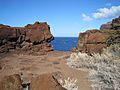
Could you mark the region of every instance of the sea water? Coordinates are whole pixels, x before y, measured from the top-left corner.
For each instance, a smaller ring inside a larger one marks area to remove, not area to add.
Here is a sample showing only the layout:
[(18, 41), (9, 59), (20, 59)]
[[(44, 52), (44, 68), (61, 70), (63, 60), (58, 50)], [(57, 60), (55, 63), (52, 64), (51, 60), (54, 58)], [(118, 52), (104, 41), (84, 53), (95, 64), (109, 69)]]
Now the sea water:
[(51, 42), (52, 46), (53, 44), (54, 50), (61, 51), (69, 51), (73, 48), (76, 47), (78, 40), (78, 38), (76, 37), (55, 37), (55, 39)]

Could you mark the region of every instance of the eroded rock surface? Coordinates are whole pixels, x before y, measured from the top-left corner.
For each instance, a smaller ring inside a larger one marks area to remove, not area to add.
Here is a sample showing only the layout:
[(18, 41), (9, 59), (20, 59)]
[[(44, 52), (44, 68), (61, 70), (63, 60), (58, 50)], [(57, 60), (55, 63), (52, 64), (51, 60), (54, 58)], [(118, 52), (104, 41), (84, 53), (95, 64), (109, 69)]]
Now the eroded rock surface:
[[(61, 86), (57, 80), (58, 77), (54, 74), (52, 73), (48, 73), (50, 74), (43, 74), (37, 77), (33, 78), (30, 86), (30, 90), (67, 90), (65, 89)], [(57, 77), (57, 78), (56, 79), (56, 77)]]
[(103, 30), (92, 29), (94, 30), (89, 30), (85, 32), (79, 34), (79, 38), (77, 46), (78, 47), (72, 50), (76, 51), (85, 52), (90, 54), (95, 53), (100, 53), (103, 49), (104, 48), (105, 48), (109, 45), (107, 44), (111, 44), (120, 43), (120, 28), (119, 30), (120, 24), (120, 16), (119, 18), (113, 19), (112, 22), (105, 25), (102, 25), (101, 29)]
[(20, 49), (25, 51), (29, 50), (34, 51), (48, 51), (53, 50), (53, 49), (50, 43), (54, 38), (50, 31), (50, 29), (49, 25), (45, 22), (36, 22), (33, 24), (29, 24), (24, 27), (12, 27), (4, 25), (1, 24), (0, 27), (0, 52), (8, 52), (10, 50)]
[(119, 17), (112, 20), (112, 21), (105, 24), (103, 24), (100, 26), (100, 30), (110, 30), (111, 29), (116, 30), (120, 30), (120, 15)]

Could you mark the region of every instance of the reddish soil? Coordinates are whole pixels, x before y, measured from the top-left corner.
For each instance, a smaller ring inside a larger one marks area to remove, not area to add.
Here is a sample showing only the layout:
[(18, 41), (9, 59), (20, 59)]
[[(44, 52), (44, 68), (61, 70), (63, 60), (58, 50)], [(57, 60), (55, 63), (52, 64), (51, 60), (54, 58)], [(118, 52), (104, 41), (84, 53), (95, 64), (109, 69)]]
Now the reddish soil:
[(69, 57), (70, 53), (71, 52), (50, 51), (52, 52), (50, 52), (45, 55), (38, 55), (16, 54), (5, 55), (0, 57), (0, 67), (1, 65), (0, 74), (0, 81), (2, 78), (3, 77), (7, 75), (17, 74), (21, 75), (23, 81), (26, 82), (30, 82), (33, 76), (34, 77), (35, 77), (42, 74), (54, 72), (59, 71), (63, 74), (64, 74), (66, 78), (68, 77), (72, 78), (77, 79), (77, 85), (78, 85), (80, 90), (91, 90), (90, 83), (87, 78), (88, 74), (88, 72), (80, 71), (81, 70), (76, 70), (71, 68), (66, 65), (66, 59)]

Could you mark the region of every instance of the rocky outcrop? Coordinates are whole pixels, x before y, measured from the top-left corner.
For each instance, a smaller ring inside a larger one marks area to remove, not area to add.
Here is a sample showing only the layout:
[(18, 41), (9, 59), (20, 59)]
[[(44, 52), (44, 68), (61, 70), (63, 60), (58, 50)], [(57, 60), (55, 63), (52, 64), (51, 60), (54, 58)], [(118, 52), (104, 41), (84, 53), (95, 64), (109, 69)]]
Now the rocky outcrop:
[(109, 23), (103, 24), (101, 25), (100, 30), (108, 30), (112, 29), (112, 22), (107, 22)]
[(17, 74), (13, 74), (15, 75), (5, 76), (0, 82), (0, 90), (22, 90), (22, 82), (20, 76)]
[(120, 30), (120, 15), (119, 17), (112, 20), (112, 29), (119, 30)]
[(29, 24), (24, 27), (12, 27), (4, 25), (1, 24), (0, 27), (0, 52), (7, 52), (12, 49), (19, 49), (25, 51), (31, 50), (32, 51), (48, 51), (53, 50), (53, 49), (50, 43), (54, 38), (50, 31), (50, 29), (49, 25), (45, 22), (36, 22), (33, 24)]
[(117, 32), (117, 30), (89, 30), (83, 33), (80, 33), (78, 42), (77, 46), (77, 50), (81, 52), (92, 53), (98, 53), (99, 51), (99, 54), (102, 50), (102, 49), (107, 47), (107, 42), (108, 38), (112, 35), (110, 34), (113, 34)]
[(110, 29), (116, 30), (120, 30), (120, 15), (119, 17), (112, 20), (112, 21), (105, 24), (102, 24), (100, 28), (100, 30), (112, 30)]
[[(75, 49), (72, 50), (76, 51), (85, 52), (90, 54), (95, 53), (101, 53), (104, 47), (105, 49), (108, 45), (116, 43), (120, 43), (120, 32), (119, 27), (120, 21), (120, 17), (115, 19), (111, 22), (113, 23), (110, 23), (104, 26), (102, 24), (101, 30), (93, 29), (95, 30), (89, 30), (85, 32), (79, 34), (79, 38), (77, 46)], [(117, 26), (116, 28), (114, 27), (117, 22)]]
[(67, 90), (63, 88), (59, 83), (57, 79), (55, 74), (50, 73), (48, 74), (44, 74), (39, 76), (32, 79), (30, 87), (30, 90)]

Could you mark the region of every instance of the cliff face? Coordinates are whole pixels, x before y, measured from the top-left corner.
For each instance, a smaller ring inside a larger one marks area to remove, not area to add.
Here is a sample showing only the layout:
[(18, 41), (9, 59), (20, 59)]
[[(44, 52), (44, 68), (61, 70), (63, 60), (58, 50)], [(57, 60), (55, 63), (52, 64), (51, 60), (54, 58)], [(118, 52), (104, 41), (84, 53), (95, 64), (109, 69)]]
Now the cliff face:
[(0, 52), (4, 52), (8, 51), (12, 49), (12, 50), (19, 49), (25, 51), (31, 50), (32, 51), (48, 51), (53, 50), (53, 49), (50, 43), (54, 38), (50, 31), (50, 29), (49, 25), (45, 22), (36, 22), (33, 24), (29, 24), (24, 27), (12, 27), (4, 25), (1, 24), (0, 27)]
[[(110, 22), (108, 26), (108, 22), (107, 25), (103, 27), (103, 26), (102, 24), (101, 30), (93, 29), (95, 30), (89, 30), (83, 33), (81, 33), (79, 34), (79, 38), (77, 46), (75, 50), (82, 52), (85, 52), (90, 54), (93, 53), (99, 53), (104, 49), (102, 48), (106, 48), (108, 45), (109, 42), (111, 44), (116, 43), (120, 43), (120, 33), (119, 35), (120, 31), (119, 27), (120, 21), (119, 23), (120, 17), (115, 19), (114, 19), (111, 24)], [(111, 39), (115, 38), (114, 39), (114, 40)], [(118, 26), (115, 26), (116, 25)], [(110, 39), (112, 40), (109, 40)]]

